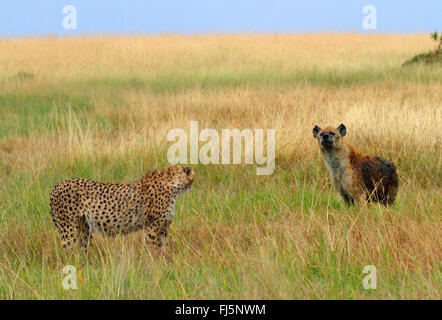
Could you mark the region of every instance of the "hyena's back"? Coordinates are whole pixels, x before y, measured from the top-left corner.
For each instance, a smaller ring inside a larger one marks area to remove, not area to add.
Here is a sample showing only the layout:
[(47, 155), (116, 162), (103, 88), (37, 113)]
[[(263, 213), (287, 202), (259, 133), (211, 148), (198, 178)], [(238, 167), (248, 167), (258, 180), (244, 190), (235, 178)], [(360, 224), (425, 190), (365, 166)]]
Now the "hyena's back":
[(393, 163), (385, 159), (375, 156), (377, 157), (370, 157), (361, 162), (361, 177), (365, 187), (369, 193), (369, 200), (376, 202), (380, 202), (386, 205), (391, 204), (395, 201), (398, 191), (399, 181), (395, 166)]

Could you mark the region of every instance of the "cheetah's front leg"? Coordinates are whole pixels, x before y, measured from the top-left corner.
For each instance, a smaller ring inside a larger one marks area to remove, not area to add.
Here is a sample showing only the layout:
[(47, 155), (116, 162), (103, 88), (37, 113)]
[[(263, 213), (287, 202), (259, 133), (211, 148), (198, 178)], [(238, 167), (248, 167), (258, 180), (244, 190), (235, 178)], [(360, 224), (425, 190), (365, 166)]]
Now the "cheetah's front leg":
[(164, 252), (164, 244), (165, 244), (169, 229), (170, 225), (170, 222), (166, 221), (160, 223), (160, 221), (157, 221), (157, 224), (150, 225), (145, 228), (146, 240), (147, 244), (152, 245), (155, 249), (157, 251)]

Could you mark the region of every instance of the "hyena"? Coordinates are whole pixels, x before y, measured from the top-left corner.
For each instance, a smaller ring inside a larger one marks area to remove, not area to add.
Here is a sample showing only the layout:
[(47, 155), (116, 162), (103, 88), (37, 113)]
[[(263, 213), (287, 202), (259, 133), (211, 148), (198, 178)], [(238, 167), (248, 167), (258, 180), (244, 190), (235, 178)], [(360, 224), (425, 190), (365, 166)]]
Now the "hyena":
[(316, 125), (313, 130), (313, 135), (318, 141), (325, 164), (330, 174), (334, 187), (342, 196), (348, 206), (354, 203), (379, 202), (386, 206), (393, 203), (397, 194), (399, 182), (395, 166), (393, 163), (385, 159), (375, 156), (357, 153), (352, 146), (343, 139), (346, 134), (346, 127), (342, 124), (336, 128), (330, 127), (322, 129)]

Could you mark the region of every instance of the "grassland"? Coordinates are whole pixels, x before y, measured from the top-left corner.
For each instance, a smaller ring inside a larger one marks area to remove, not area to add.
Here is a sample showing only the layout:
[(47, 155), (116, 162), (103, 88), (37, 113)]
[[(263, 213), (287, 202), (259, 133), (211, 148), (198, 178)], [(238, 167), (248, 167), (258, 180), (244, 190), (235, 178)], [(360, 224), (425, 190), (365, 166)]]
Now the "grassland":
[[(428, 35), (319, 35), (261, 35), (64, 38), (0, 40), (0, 298), (9, 299), (222, 299), (441, 299), (442, 270), (441, 155), (442, 67), (437, 65), (401, 68), (403, 61), (433, 46)], [(178, 202), (165, 257), (157, 257), (145, 247), (141, 233), (113, 238), (96, 237), (89, 253), (64, 253), (49, 214), (49, 195), (53, 186), (62, 179), (84, 177), (105, 182), (132, 182), (149, 170), (167, 165), (167, 131), (173, 128), (188, 129), (190, 120), (198, 120), (201, 128), (276, 128), (276, 169), (272, 176), (255, 176), (255, 167), (242, 165), (197, 165), (195, 185)], [(348, 208), (333, 190), (311, 133), (314, 125), (336, 124), (346, 123), (349, 138), (359, 150), (377, 154), (395, 162), (400, 176), (400, 191), (394, 207)], [(78, 274), (78, 290), (62, 289), (62, 268), (68, 264), (76, 266)], [(378, 275), (377, 290), (363, 290), (364, 265), (376, 265)]]

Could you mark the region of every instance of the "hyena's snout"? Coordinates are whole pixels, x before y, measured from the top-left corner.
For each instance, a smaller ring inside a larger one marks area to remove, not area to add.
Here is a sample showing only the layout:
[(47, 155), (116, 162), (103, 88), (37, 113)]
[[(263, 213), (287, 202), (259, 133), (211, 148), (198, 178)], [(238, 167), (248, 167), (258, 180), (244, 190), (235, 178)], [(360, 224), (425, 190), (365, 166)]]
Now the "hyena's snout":
[(334, 143), (334, 136), (330, 133), (325, 132), (320, 135), (320, 141), (321, 145), (326, 146), (332, 146)]

